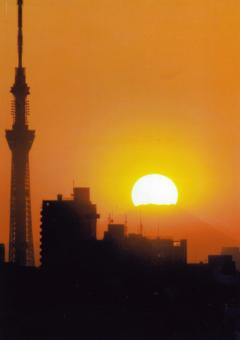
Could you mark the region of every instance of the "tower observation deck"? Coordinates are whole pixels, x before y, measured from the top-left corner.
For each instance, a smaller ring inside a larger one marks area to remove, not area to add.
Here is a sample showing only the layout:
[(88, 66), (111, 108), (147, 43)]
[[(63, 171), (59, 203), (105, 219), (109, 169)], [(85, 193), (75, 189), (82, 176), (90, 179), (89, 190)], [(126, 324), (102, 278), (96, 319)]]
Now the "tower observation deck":
[(27, 97), (29, 94), (29, 88), (26, 82), (25, 69), (22, 64), (23, 39), (22, 26), (22, 14), (23, 0), (17, 0), (18, 10), (18, 65), (15, 72), (15, 82), (10, 91), (14, 97), (12, 107), (13, 124), (11, 129), (6, 131), (6, 138), (12, 154), (11, 184), (10, 201), (10, 227), (9, 250), (9, 262), (15, 263), (22, 266), (34, 266), (34, 255), (32, 229), (31, 208), (30, 188), (29, 169), (29, 154), (35, 135), (35, 131), (28, 128), (28, 124), (27, 117), (29, 113), (29, 109)]

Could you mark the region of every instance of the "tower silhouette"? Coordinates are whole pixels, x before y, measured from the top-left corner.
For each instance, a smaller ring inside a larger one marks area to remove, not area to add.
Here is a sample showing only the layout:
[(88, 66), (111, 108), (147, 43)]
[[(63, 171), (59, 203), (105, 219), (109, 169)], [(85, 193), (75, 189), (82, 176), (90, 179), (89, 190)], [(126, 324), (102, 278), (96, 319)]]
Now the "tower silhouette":
[(27, 117), (29, 113), (29, 109), (27, 97), (29, 94), (29, 88), (26, 82), (25, 69), (22, 65), (23, 35), (22, 32), (22, 12), (23, 0), (17, 0), (18, 10), (18, 66), (16, 69), (14, 86), (10, 89), (14, 97), (12, 105), (12, 110), (13, 122), (11, 130), (6, 130), (6, 138), (12, 154), (11, 186), (10, 213), (10, 229), (9, 252), (9, 262), (15, 263), (22, 266), (34, 266), (34, 256), (32, 230), (31, 209), (29, 170), (29, 154), (35, 135), (35, 131), (29, 130), (28, 126)]

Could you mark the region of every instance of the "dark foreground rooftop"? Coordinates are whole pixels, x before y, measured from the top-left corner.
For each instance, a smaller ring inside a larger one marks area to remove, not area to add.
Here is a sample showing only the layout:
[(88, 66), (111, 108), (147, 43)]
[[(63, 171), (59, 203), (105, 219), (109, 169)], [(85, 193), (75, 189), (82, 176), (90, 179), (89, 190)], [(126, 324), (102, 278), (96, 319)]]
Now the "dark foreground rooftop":
[(57, 268), (49, 270), (30, 268), (21, 268), (3, 264), (0, 270), (0, 340), (73, 340), (77, 339), (90, 340), (163, 339), (205, 340), (209, 339), (230, 340), (237, 339), (240, 316), (240, 279), (238, 273), (226, 274), (214, 270), (208, 265), (171, 265), (151, 266), (142, 264), (126, 268), (108, 268), (103, 269), (98, 267), (64, 268)]

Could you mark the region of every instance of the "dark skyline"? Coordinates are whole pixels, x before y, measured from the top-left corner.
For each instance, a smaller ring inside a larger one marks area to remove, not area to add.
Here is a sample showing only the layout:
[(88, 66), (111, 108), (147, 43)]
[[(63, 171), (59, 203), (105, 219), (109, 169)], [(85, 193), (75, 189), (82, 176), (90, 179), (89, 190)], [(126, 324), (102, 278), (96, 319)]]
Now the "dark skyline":
[[(240, 4), (235, 1), (160, 1), (132, 0), (123, 2), (119, 0), (85, 1), (25, 0), (24, 5), (24, 62), (27, 67), (27, 78), (31, 86), (31, 126), (36, 127), (38, 132), (31, 155), (32, 209), (35, 252), (37, 257), (39, 246), (39, 216), (41, 201), (52, 197), (60, 190), (66, 197), (74, 179), (76, 185), (91, 187), (93, 199), (97, 203), (101, 217), (98, 224), (99, 235), (103, 236), (108, 214), (113, 212), (116, 223), (122, 223), (126, 213), (133, 233), (138, 227), (138, 215), (131, 201), (131, 189), (137, 179), (148, 173), (159, 173), (170, 177), (176, 184), (179, 190), (179, 205), (239, 243), (239, 156), (239, 65), (240, 55), (239, 32)], [(11, 124), (9, 87), (12, 82), (12, 69), (16, 62), (16, 0), (3, 0), (0, 5), (1, 54), (0, 63), (1, 75), (0, 92), (1, 110), (0, 123), (3, 130)], [(2, 133), (1, 156), (6, 161), (0, 169), (0, 198), (2, 209), (0, 220), (3, 229), (0, 242), (8, 243), (10, 153)], [(192, 261), (204, 260), (211, 249), (206, 250), (205, 256), (198, 256), (200, 247), (189, 250)], [(154, 228), (142, 221), (150, 235), (154, 234)], [(204, 243), (207, 233), (198, 236)]]
[[(237, 245), (239, 232), (232, 232), (233, 239), (225, 235), (222, 228), (213, 226), (196, 213), (195, 208), (211, 211), (213, 220), (215, 215), (214, 206), (218, 211), (219, 221), (223, 222), (226, 215), (218, 209), (222, 204), (227, 210), (229, 198), (238, 196), (238, 161), (227, 162), (231, 176), (227, 176), (222, 154), (228, 159), (228, 150), (237, 146), (233, 137), (229, 144), (223, 139), (228, 135), (228, 121), (231, 110), (229, 99), (239, 83), (239, 76), (231, 82), (223, 96), (220, 90), (226, 79), (221, 65), (216, 73), (215, 65), (234, 51), (224, 26), (224, 35), (221, 28), (223, 14), (230, 34), (239, 22), (240, 4), (235, 7), (225, 1), (125, 0), (61, 0), (26, 0), (26, 62), (29, 78), (34, 90), (34, 125), (40, 131), (31, 162), (34, 181), (33, 189), (35, 226), (32, 231), (29, 156), (36, 132), (29, 129), (28, 121), (29, 109), (28, 96), (30, 92), (23, 64), (23, 0), (5, 0), (4, 14), (13, 12), (18, 15), (18, 62), (13, 86), (12, 127), (5, 132), (12, 158), (10, 206), (10, 232), (9, 249), (0, 242), (0, 340), (237, 340), (240, 334), (240, 249)], [(73, 182), (73, 193), (65, 198), (66, 187), (70, 188)], [(224, 69), (225, 73), (236, 65), (232, 60)], [(217, 44), (219, 37), (224, 38), (226, 49)], [(227, 118), (217, 111), (219, 107), (227, 109)], [(3, 224), (0, 228), (2, 239), (8, 228)], [(212, 57), (212, 42), (216, 43), (216, 54)], [(6, 39), (11, 56), (12, 47), (11, 40)], [(7, 202), (0, 206), (5, 215)], [(236, 105), (231, 115), (240, 113)], [(212, 110), (216, 110), (216, 120), (211, 117)], [(9, 256), (8, 261), (4, 261), (5, 249)], [(236, 209), (238, 202), (234, 201), (230, 206)], [(7, 73), (3, 68), (3, 85)], [(230, 22), (225, 10), (233, 17)], [(37, 246), (34, 253), (33, 235)], [(217, 197), (220, 190), (224, 200)], [(8, 166), (4, 166), (3, 171), (8, 172)], [(219, 25), (215, 33), (214, 23)], [(232, 217), (237, 221), (240, 214)]]

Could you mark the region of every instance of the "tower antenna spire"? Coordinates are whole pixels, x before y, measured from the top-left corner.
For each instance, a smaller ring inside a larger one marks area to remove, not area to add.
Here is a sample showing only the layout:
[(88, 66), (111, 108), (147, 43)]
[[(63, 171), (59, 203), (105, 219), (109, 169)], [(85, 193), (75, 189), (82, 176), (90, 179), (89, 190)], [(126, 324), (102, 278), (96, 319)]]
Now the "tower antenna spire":
[(34, 253), (32, 229), (31, 208), (30, 186), (29, 153), (35, 137), (35, 131), (29, 129), (27, 117), (29, 113), (29, 109), (27, 96), (30, 94), (29, 87), (26, 82), (25, 70), (22, 65), (23, 30), (22, 23), (22, 10), (23, 0), (17, 0), (18, 18), (18, 66), (15, 72), (15, 81), (11, 89), (13, 96), (13, 103), (12, 107), (13, 121), (12, 128), (6, 131), (6, 138), (12, 154), (11, 190), (10, 209), (10, 226), (9, 249), (9, 262), (17, 264), (21, 266), (34, 266)]
[(22, 68), (22, 63), (23, 45), (23, 32), (22, 28), (23, 24), (22, 12), (23, 0), (17, 0), (18, 8), (18, 67), (21, 68)]

